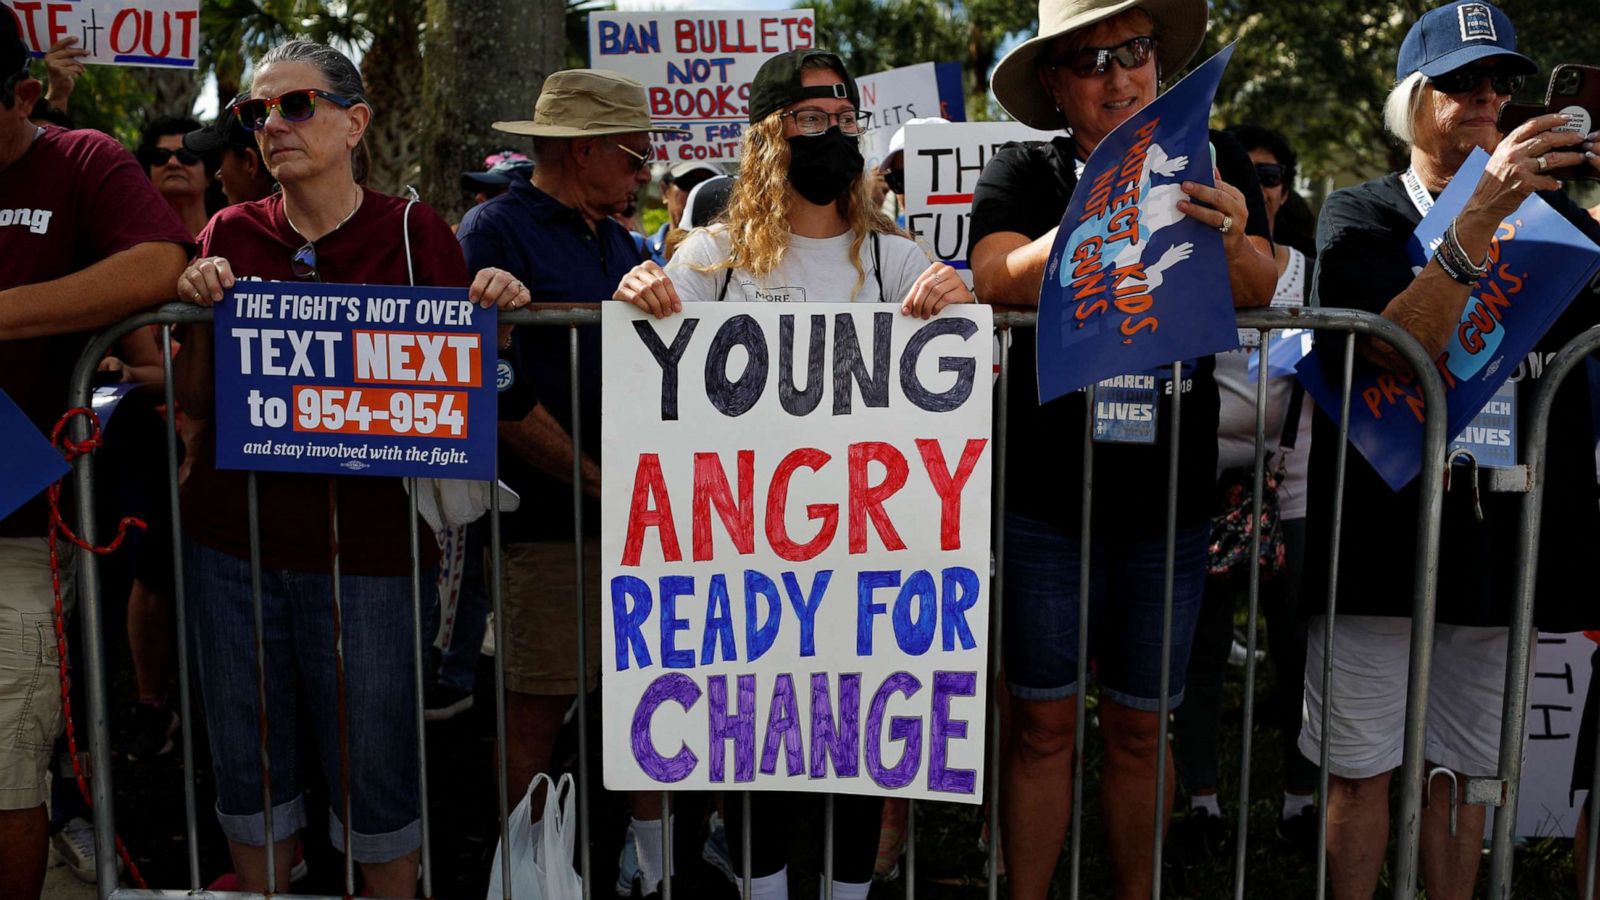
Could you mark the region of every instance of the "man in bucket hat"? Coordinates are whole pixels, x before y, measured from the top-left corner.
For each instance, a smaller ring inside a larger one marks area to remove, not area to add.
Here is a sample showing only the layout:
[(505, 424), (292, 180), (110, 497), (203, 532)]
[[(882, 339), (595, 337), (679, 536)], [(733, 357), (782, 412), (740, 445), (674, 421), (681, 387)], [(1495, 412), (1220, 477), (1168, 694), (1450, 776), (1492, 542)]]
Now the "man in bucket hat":
[[(580, 408), (572, 409), (569, 338), (566, 329), (518, 327), (498, 363), (501, 477), (522, 496), (520, 511), (502, 517), (504, 622), (506, 690), (508, 793), (515, 800), (538, 772), (548, 771), (557, 734), (576, 693), (597, 687), (600, 660), (599, 551), (600, 329), (595, 325), (578, 328)], [(610, 298), (624, 275), (643, 258), (638, 244), (612, 216), (628, 208), (651, 176), (650, 163), (661, 155), (650, 141), (651, 132), (674, 131), (651, 123), (643, 85), (621, 74), (598, 68), (554, 72), (545, 80), (531, 119), (495, 122), (496, 131), (531, 137), (534, 165), (530, 178), (513, 180), (508, 191), (468, 210), (457, 233), (470, 271), (501, 266), (526, 284), (539, 303), (591, 302)], [(653, 892), (662, 873), (659, 799), (642, 795), (633, 802), (644, 893)], [(571, 477), (574, 453), (580, 461), (583, 493), (586, 671), (577, 669), (578, 623), (573, 597), (579, 576), (574, 550)], [(576, 421), (582, 446), (571, 440)]]

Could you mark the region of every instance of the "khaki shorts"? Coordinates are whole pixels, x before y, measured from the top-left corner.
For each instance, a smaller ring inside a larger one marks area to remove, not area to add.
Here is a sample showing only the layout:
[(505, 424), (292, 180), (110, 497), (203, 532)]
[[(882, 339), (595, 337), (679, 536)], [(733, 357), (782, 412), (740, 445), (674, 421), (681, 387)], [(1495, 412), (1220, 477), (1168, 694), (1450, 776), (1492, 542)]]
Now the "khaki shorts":
[[(48, 768), (55, 739), (62, 730), (59, 661), (53, 614), (54, 603), (47, 542), (42, 538), (0, 538), (0, 810), (33, 809), (48, 802)], [(61, 559), (63, 599), (70, 598), (74, 580), (73, 555), (63, 552)]]
[[(577, 654), (578, 622), (575, 597), (577, 574), (573, 542), (542, 542), (506, 545), (502, 562), (506, 689), (520, 693), (557, 696), (577, 694), (579, 687)], [(591, 692), (598, 684), (600, 665), (600, 540), (597, 536), (586, 540), (584, 549), (586, 670), (583, 682)]]

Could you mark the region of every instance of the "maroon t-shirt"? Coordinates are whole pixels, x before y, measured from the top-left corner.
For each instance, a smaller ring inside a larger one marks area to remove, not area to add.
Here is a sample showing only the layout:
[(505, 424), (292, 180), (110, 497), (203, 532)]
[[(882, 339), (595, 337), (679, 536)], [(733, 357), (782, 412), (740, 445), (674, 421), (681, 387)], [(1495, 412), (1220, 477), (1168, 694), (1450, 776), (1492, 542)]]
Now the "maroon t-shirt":
[[(356, 575), (409, 575), (409, 503), (402, 481), (395, 478), (310, 475), (264, 472), (257, 475), (262, 561), (269, 568), (316, 572), (331, 572), (330, 497), (338, 493), (341, 573)], [(388, 285), (409, 285), (403, 222), (407, 201), (365, 189), (363, 203), (350, 221), (315, 243), (318, 272), (323, 282)], [(290, 258), (306, 241), (290, 227), (284, 215), (281, 194), (228, 208), (218, 213), (200, 235), (201, 255), (226, 257), (237, 277), (295, 282)], [(209, 423), (200, 439), (197, 459), (182, 491), (182, 514), (187, 535), (201, 544), (246, 559), (249, 555), (245, 472), (215, 469), (215, 434)], [(447, 223), (427, 205), (418, 202), (411, 210), (409, 231), (416, 285), (465, 287), (469, 282), (462, 251)], [(418, 521), (423, 566), (434, 565), (438, 547), (427, 524)]]
[[(58, 279), (87, 268), (108, 257), (142, 243), (171, 242), (193, 249), (193, 240), (174, 211), (156, 191), (142, 167), (122, 145), (102, 132), (46, 126), (19, 159), (0, 170), (0, 290)], [(71, 372), (90, 335), (86, 331), (61, 335), (0, 342), (0, 386), (46, 436), (66, 409)], [(42, 494), (0, 522), (0, 537), (35, 537), (47, 534), (48, 507)]]

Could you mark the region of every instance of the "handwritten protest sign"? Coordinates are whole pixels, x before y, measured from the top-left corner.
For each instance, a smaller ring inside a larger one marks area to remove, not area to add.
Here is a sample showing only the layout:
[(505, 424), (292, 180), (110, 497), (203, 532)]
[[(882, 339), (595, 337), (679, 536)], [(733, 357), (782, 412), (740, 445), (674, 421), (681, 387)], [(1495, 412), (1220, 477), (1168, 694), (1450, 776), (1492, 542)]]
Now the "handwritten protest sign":
[(927, 62), (857, 77), (857, 83), (861, 98), (861, 109), (871, 114), (869, 126), (859, 145), (869, 169), (876, 169), (887, 154), (890, 141), (896, 131), (912, 119), (938, 116), (954, 122), (965, 120), (965, 100), (962, 85), (960, 64)]
[(906, 128), (905, 144), (906, 226), (941, 261), (958, 270), (969, 288), (972, 282), (968, 265), (969, 223), (973, 192), (984, 165), (1003, 144), (1013, 141), (1047, 141), (1060, 134), (1041, 131), (1011, 121), (913, 125)]
[(52, 45), (67, 37), (78, 38), (78, 46), (91, 54), (82, 61), (87, 63), (193, 69), (196, 65), (201, 37), (199, 20), (200, 0), (0, 0), (17, 19), (22, 37), (35, 57), (43, 56)]
[(1161, 365), (1237, 348), (1238, 341), (1222, 238), (1216, 229), (1178, 211), (1184, 180), (1213, 184), (1208, 119), (1215, 92), (1233, 49), (1230, 44), (1101, 140), (1086, 162), (1052, 247), (1040, 295), (1037, 338), (1039, 398), (1044, 403), (1106, 378), (1148, 371)]
[[(1532, 195), (1500, 225), (1489, 252), (1491, 271), (1474, 286), (1451, 338), (1434, 364), (1445, 385), (1447, 440), (1455, 441), (1481, 413), (1488, 415), (1468, 438), (1506, 450), (1498, 444), (1496, 419), (1515, 422), (1515, 408), (1500, 408), (1509, 398), (1494, 396), (1575, 297), (1580, 288), (1600, 272), (1600, 248), (1537, 196)], [(1413, 378), (1359, 363), (1351, 386), (1350, 441), (1392, 489), (1399, 491), (1420, 472), (1425, 408), (1422, 391)], [(1417, 228), (1409, 251), (1419, 271), (1482, 176), (1489, 155), (1476, 148)], [(1324, 369), (1324, 353), (1315, 349), (1297, 368), (1309, 394), (1325, 409), (1339, 409), (1339, 387)]]
[(594, 12), (589, 15), (590, 66), (622, 72), (645, 85), (652, 122), (658, 125), (689, 128), (690, 134), (663, 134), (660, 160), (674, 162), (697, 159), (736, 160), (743, 128), (748, 119), (749, 84), (763, 62), (779, 53), (813, 46), (815, 15), (810, 8), (764, 12)]
[(0, 433), (7, 437), (0, 445), (0, 467), (6, 474), (0, 481), (0, 521), (8, 516), (66, 474), (69, 468), (62, 456), (39, 431), (9, 396), (0, 390)]
[(495, 350), (496, 314), (466, 300), (466, 289), (242, 281), (215, 308), (217, 467), (231, 469), (492, 480), (496, 434)]
[[(1592, 673), (1591, 658), (1596, 644), (1582, 633), (1538, 633), (1527, 711), (1527, 739), (1518, 796), (1515, 834), (1519, 837), (1572, 837), (1588, 791), (1570, 792), (1574, 763), (1581, 774), (1581, 783), (1588, 785), (1593, 758), (1577, 758), (1579, 724)], [(1486, 823), (1486, 837), (1492, 836), (1493, 816)]]
[(980, 802), (983, 774), (989, 572), (990, 418), (991, 314), (987, 307), (963, 307), (922, 322), (872, 304), (686, 303), (683, 314), (658, 322), (623, 304), (604, 304), (602, 548), (604, 780), (610, 790), (727, 788), (845, 792)]

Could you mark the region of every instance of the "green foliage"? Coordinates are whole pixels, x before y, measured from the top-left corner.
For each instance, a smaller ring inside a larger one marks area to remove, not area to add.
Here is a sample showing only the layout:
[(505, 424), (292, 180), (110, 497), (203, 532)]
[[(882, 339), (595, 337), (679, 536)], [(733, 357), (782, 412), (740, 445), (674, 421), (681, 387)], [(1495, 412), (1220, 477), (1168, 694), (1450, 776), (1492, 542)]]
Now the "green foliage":
[[(136, 111), (148, 108), (153, 97), (142, 85), (135, 69), (118, 66), (88, 66), (85, 73), (78, 78), (69, 101), (69, 115), (75, 127), (99, 130), (111, 135), (130, 148), (137, 145), (142, 121)], [(43, 81), (47, 80), (42, 63), (34, 63), (34, 76)]]

